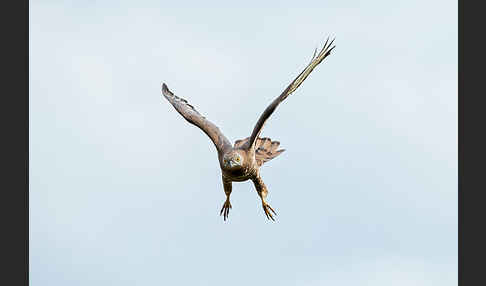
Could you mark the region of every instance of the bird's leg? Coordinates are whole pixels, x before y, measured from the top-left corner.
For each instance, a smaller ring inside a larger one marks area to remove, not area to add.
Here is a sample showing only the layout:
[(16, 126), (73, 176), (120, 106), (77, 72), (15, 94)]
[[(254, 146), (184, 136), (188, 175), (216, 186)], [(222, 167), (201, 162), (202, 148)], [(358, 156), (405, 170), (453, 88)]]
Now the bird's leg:
[(226, 200), (222, 207), (220, 212), (220, 216), (223, 215), (224, 219), (225, 222), (228, 217), (229, 211), (232, 207), (230, 201), (230, 195), (232, 191), (232, 182), (223, 177), (223, 183), (224, 191), (226, 195)]
[(271, 219), (271, 220), (275, 221), (272, 214), (277, 215), (275, 211), (273, 209), (266, 201), (266, 197), (268, 193), (268, 190), (260, 176), (258, 175), (256, 178), (252, 179), (253, 182), (255, 186), (257, 192), (260, 197), (262, 202), (262, 206), (266, 216), (267, 216), (267, 219)]

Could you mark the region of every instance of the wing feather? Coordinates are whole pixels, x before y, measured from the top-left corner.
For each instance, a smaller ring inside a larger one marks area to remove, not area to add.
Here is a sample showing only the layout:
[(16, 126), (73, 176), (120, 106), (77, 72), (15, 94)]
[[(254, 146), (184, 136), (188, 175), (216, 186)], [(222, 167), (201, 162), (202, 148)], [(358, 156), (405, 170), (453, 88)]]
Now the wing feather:
[(231, 148), (231, 144), (229, 140), (223, 134), (218, 127), (208, 120), (197, 111), (192, 105), (188, 104), (186, 100), (175, 95), (170, 91), (165, 83), (163, 83), (162, 88), (162, 94), (187, 121), (201, 129), (205, 133), (209, 136), (219, 152), (224, 152), (227, 148)]
[(265, 123), (267, 120), (275, 110), (279, 104), (283, 101), (299, 87), (317, 65), (321, 63), (330, 53), (336, 46), (332, 46), (334, 39), (330, 42), (328, 38), (320, 52), (316, 55), (317, 50), (315, 50), (310, 63), (306, 67), (287, 87), (280, 96), (275, 99), (265, 110), (260, 117), (255, 126), (249, 140), (246, 143), (246, 148), (248, 149), (255, 148), (255, 143), (263, 128)]

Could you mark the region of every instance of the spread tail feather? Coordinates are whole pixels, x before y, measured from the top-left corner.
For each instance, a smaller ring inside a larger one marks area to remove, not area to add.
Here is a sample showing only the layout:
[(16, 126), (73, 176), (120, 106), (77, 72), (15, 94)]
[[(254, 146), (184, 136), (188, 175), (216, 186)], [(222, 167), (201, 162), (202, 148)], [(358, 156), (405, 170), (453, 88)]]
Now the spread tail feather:
[[(286, 150), (284, 149), (277, 150), (280, 144), (280, 141), (273, 141), (267, 137), (262, 138), (257, 138), (255, 145), (255, 156), (258, 166), (262, 166), (265, 163), (273, 159)], [(234, 147), (236, 148), (241, 147), (249, 140), (249, 136), (247, 138), (235, 141)]]

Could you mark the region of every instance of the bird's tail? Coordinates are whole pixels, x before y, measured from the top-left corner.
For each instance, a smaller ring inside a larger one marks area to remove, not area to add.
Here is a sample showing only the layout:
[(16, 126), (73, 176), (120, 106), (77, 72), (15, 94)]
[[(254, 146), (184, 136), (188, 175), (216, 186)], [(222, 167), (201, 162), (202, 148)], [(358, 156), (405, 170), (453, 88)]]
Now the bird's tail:
[[(284, 149), (277, 150), (280, 144), (280, 141), (273, 141), (269, 138), (265, 137), (266, 138), (257, 138), (255, 145), (255, 156), (258, 166), (260, 166), (269, 161), (273, 159), (286, 150)], [(237, 148), (243, 146), (247, 142), (249, 138), (244, 139), (235, 141), (234, 147)]]

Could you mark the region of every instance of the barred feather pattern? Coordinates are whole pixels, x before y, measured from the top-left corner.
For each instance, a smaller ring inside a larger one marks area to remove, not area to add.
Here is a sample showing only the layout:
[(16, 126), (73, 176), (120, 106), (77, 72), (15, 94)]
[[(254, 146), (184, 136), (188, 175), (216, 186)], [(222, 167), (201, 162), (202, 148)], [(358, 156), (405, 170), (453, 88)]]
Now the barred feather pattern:
[[(258, 166), (262, 166), (265, 163), (273, 159), (286, 150), (284, 149), (277, 150), (280, 145), (280, 141), (273, 141), (267, 137), (262, 138), (258, 138), (255, 144), (255, 158), (257, 162)], [(236, 140), (234, 144), (234, 148), (242, 148), (249, 139), (249, 137), (240, 140)]]

